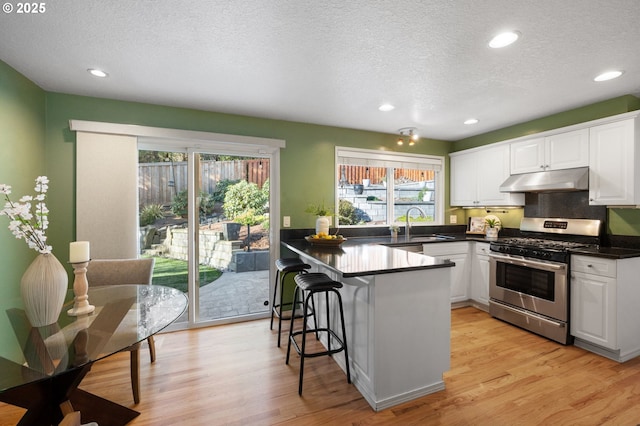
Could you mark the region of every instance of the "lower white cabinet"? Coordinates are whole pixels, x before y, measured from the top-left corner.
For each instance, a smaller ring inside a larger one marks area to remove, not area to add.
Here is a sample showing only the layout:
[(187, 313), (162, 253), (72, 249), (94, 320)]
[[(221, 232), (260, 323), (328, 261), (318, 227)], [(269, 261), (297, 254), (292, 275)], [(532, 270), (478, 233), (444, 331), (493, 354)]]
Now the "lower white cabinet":
[(480, 303), (482, 308), (488, 308), (489, 298), (489, 258), (490, 244), (488, 243), (475, 242), (472, 258), (471, 279), (471, 299), (476, 302)]
[(469, 286), (470, 271), (468, 258), (469, 258), (469, 242), (449, 242), (445, 243), (423, 244), (423, 254), (440, 259), (447, 259), (455, 263), (455, 267), (450, 268), (451, 278), (451, 303), (468, 301), (469, 297)]
[(571, 333), (575, 338), (575, 345), (602, 355), (619, 362), (623, 362), (640, 355), (640, 293), (640, 286), (637, 281), (637, 275), (640, 268), (640, 258), (622, 259), (609, 259), (590, 256), (571, 255)]

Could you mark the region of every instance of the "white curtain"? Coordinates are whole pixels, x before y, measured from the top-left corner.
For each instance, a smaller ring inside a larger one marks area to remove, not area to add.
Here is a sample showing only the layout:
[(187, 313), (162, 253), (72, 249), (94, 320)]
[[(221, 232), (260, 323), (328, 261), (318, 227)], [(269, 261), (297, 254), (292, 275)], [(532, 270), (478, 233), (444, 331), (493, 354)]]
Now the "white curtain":
[(76, 140), (76, 241), (90, 241), (91, 257), (95, 259), (136, 258), (139, 252), (138, 225), (138, 187), (137, 164), (138, 160), (137, 137), (83, 132), (78, 130)]

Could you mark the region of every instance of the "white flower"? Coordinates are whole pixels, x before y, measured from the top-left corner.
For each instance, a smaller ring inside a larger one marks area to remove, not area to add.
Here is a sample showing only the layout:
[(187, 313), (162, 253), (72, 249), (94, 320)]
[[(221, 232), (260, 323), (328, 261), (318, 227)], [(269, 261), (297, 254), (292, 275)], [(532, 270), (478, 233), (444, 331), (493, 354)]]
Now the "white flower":
[[(47, 239), (45, 232), (49, 225), (48, 216), (49, 211), (45, 203), (45, 193), (47, 192), (49, 180), (46, 176), (39, 176), (36, 179), (35, 191), (38, 193), (34, 197), (29, 195), (22, 196), (16, 204), (10, 200), (11, 186), (4, 184), (0, 184), (0, 193), (5, 195), (6, 202), (4, 208), (0, 210), (0, 214), (8, 217), (10, 221), (8, 227), (14, 236), (18, 239), (24, 239), (29, 248), (33, 249), (41, 253), (50, 253), (53, 248), (45, 243)], [(37, 201), (34, 206), (30, 201)], [(32, 207), (35, 207), (35, 212), (31, 211)]]

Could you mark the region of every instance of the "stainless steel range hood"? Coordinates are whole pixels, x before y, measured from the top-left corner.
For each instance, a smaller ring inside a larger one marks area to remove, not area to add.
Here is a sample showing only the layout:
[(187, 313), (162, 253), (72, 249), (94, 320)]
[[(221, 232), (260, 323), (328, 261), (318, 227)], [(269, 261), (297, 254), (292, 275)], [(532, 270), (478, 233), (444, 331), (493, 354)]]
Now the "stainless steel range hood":
[(500, 192), (561, 192), (588, 190), (588, 167), (579, 168), (538, 172), (512, 175), (499, 187)]

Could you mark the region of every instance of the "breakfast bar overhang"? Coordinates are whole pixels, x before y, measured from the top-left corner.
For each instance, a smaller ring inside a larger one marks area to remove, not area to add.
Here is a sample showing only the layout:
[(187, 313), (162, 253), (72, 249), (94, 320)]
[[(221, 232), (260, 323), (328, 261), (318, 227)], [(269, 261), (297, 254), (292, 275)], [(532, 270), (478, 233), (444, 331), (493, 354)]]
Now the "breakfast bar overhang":
[[(330, 248), (313, 246), (303, 240), (293, 240), (282, 243), (283, 247), (295, 253), (312, 266), (312, 271), (322, 272), (345, 285), (340, 290), (343, 300), (351, 365), (351, 380), (374, 410), (379, 411), (444, 389), (443, 373), (450, 368), (450, 269), (455, 263), (408, 251), (354, 238), (347, 241), (340, 247)], [(341, 353), (333, 357), (345, 371), (344, 357)], [(316, 301), (316, 309), (324, 311), (324, 300), (320, 299)], [(337, 321), (337, 311), (330, 306), (332, 321)]]

